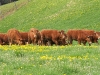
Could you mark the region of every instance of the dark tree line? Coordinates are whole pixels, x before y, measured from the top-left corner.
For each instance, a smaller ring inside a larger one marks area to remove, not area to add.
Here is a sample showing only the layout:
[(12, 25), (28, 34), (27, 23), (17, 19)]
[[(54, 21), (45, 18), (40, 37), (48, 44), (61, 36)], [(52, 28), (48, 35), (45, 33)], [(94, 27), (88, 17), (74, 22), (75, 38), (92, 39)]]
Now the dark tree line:
[(9, 3), (16, 1), (19, 1), (17, 0), (0, 0), (0, 5), (1, 5)]

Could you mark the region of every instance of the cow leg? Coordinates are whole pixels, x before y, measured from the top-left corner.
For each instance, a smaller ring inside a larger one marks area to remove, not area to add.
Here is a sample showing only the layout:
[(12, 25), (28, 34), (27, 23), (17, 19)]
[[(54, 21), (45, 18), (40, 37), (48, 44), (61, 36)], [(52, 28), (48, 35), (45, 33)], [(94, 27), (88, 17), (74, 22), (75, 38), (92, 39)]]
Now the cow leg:
[(32, 44), (36, 45), (37, 44), (37, 40), (35, 38), (33, 42), (35, 43)]
[(91, 46), (91, 44), (89, 42), (89, 46)]
[(40, 40), (38, 40), (38, 44), (39, 46), (42, 45), (42, 41)]
[(41, 45), (43, 45), (43, 40), (41, 40)]
[(58, 45), (58, 41), (56, 39), (52, 39), (53, 42), (57, 45)]
[(0, 45), (3, 45), (3, 42), (0, 38)]
[(48, 40), (47, 45), (49, 46), (53, 45), (52, 42), (53, 41)]
[(43, 38), (41, 41), (41, 45), (46, 45), (46, 42)]
[(67, 43), (65, 39), (63, 41), (63, 45), (67, 45)]
[(71, 40), (70, 39), (69, 44), (72, 45), (73, 40)]
[(84, 41), (82, 42), (84, 46), (86, 46), (86, 42), (88, 41)]
[(45, 39), (41, 34), (41, 45), (46, 45), (46, 43)]
[(78, 41), (79, 45), (81, 45), (81, 40), (79, 38)]
[(36, 44), (36, 40), (34, 39), (32, 39), (32, 44), (35, 45)]
[(25, 45), (28, 45), (30, 43), (26, 42), (25, 41)]
[(28, 44), (31, 44), (31, 40), (29, 36), (28, 39)]
[(72, 45), (73, 40), (70, 36), (70, 38), (68, 38), (68, 44), (71, 45)]
[(9, 43), (9, 45), (12, 45), (12, 39)]
[(71, 39), (67, 38), (67, 43), (70, 44), (70, 40)]
[(8, 38), (9, 44), (10, 45), (12, 45), (12, 39)]
[(46, 41), (44, 40), (43, 39), (41, 43), (42, 43), (43, 46), (44, 44), (46, 47)]
[(96, 42), (99, 46), (99, 42), (97, 41)]

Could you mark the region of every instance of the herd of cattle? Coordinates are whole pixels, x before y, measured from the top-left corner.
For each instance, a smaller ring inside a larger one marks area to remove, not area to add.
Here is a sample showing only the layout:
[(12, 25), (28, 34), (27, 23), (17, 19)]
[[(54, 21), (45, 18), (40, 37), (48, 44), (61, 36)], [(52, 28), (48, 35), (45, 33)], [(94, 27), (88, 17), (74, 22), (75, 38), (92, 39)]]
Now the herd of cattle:
[(89, 45), (89, 46), (93, 43), (98, 43), (98, 39), (100, 38), (100, 32), (97, 32), (93, 30), (87, 30), (79, 29), (81, 30), (71, 29), (66, 32), (63, 30), (46, 29), (43, 29), (39, 31), (38, 29), (32, 28), (27, 32), (21, 32), (14, 28), (12, 29), (10, 29), (6, 32), (8, 33), (0, 33), (0, 45), (10, 45), (14, 44), (21, 45), (31, 44), (38, 45), (42, 45), (49, 46), (47, 45), (51, 46), (55, 44), (56, 45), (68, 45), (72, 44), (73, 40), (79, 41), (77, 42), (81, 45), (83, 42), (83, 45), (86, 45), (87, 42)]

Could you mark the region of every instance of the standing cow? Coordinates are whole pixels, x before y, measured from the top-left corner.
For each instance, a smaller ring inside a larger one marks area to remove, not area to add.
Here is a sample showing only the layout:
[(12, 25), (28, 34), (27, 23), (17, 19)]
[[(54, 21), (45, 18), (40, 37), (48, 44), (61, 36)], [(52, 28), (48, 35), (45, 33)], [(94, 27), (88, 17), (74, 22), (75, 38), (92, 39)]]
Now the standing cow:
[(7, 32), (8, 40), (10, 45), (15, 44), (21, 45), (22, 43), (22, 39), (21, 35), (19, 31), (13, 28), (14, 29), (9, 29)]
[(28, 42), (29, 44), (33, 43), (34, 44), (41, 45), (41, 36), (39, 30), (34, 28), (31, 28), (28, 33)]
[[(41, 35), (41, 36), (42, 45), (46, 45), (48, 42), (49, 44), (50, 45), (54, 44), (59, 45), (65, 45), (66, 41), (65, 42), (66, 37), (64, 31), (62, 29), (61, 31), (50, 29), (44, 29), (40, 31)], [(62, 42), (62, 40), (63, 40), (63, 41)]]
[(93, 30), (82, 30), (84, 33), (91, 37), (92, 38), (90, 38), (92, 43), (96, 43), (99, 44), (98, 41), (98, 34)]
[(67, 33), (67, 39), (69, 44), (72, 44), (73, 40), (79, 41), (77, 42), (81, 45), (82, 42), (85, 46), (86, 43), (84, 42), (88, 42), (90, 46), (92, 42), (91, 40), (91, 36), (88, 35), (88, 34), (81, 30), (68, 30)]

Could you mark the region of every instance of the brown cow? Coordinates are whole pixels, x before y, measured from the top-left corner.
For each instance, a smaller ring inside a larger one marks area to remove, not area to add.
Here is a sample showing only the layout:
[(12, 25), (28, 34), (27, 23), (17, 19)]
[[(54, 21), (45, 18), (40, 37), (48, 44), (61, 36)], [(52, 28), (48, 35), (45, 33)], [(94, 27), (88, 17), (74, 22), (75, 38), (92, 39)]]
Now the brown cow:
[(22, 42), (23, 45), (28, 44), (28, 32), (20, 32), (22, 39), (23, 39)]
[(64, 31), (60, 30), (62, 31), (54, 30), (50, 29), (52, 30), (49, 29), (44, 29), (40, 31), (41, 35), (41, 37), (42, 45), (46, 45), (48, 42), (51, 46), (52, 44), (61, 45), (65, 45), (66, 42), (61, 40), (65, 40), (66, 37)]
[(19, 31), (13, 28), (14, 29), (9, 29), (7, 32), (8, 40), (10, 45), (15, 44), (21, 45), (22, 43), (22, 39), (21, 35)]
[(88, 42), (90, 46), (91, 44), (92, 43), (90, 38), (92, 37), (87, 34), (83, 32), (85, 31), (79, 30), (68, 30), (67, 33), (67, 39), (69, 44), (72, 44), (73, 40), (79, 41), (77, 42), (81, 45), (82, 42), (85, 46), (86, 43), (83, 42)]
[(31, 28), (28, 33), (28, 42), (29, 44), (33, 43), (34, 44), (41, 45), (41, 36), (39, 30), (34, 28)]
[(9, 44), (7, 34), (5, 33), (0, 33), (0, 44), (3, 45), (8, 45)]
[(90, 38), (92, 42), (92, 43), (96, 43), (99, 44), (98, 41), (98, 37), (97, 33), (93, 30), (82, 30), (83, 32), (89, 36), (91, 36), (91, 38)]

